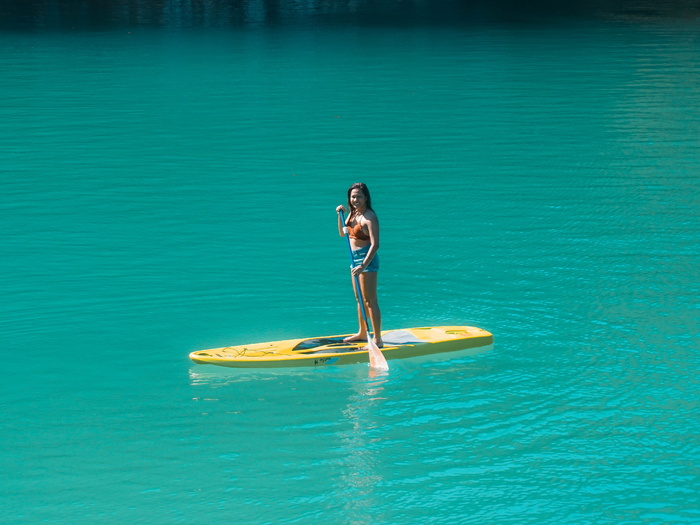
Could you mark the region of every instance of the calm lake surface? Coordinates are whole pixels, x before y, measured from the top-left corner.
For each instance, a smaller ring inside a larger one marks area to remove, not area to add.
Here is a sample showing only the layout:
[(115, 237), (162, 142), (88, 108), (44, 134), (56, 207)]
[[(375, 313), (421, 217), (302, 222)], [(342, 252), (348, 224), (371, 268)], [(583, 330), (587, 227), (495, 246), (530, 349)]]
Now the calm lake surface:
[[(0, 10), (0, 236), (0, 348), (6, 364), (0, 399), (0, 502), (4, 523), (184, 523), (513, 524), (700, 523), (700, 269), (700, 14), (673, 7), (564, 13), (463, 10), (447, 3), (444, 12), (417, 1), (409, 11), (352, 3), (239, 4), (156, 2), (98, 10), (49, 2), (6, 2)], [(272, 372), (228, 370), (190, 363), (188, 352), (217, 346), (352, 332), (356, 324), (345, 241), (337, 236), (334, 209), (357, 180), (368, 183), (382, 227), (380, 298), (386, 329), (436, 325), (474, 325), (493, 332), (496, 343), (490, 352), (436, 363), (391, 360), (389, 375), (371, 378), (366, 365)]]

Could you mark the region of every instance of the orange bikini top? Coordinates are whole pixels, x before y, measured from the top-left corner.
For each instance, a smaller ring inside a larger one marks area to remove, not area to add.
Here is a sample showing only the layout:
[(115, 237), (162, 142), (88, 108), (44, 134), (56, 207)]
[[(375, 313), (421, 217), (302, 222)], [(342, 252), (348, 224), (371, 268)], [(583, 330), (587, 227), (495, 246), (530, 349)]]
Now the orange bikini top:
[(348, 226), (348, 235), (352, 238), (359, 240), (365, 241), (369, 241), (370, 237), (362, 231), (362, 226), (360, 221), (356, 221), (355, 226)]

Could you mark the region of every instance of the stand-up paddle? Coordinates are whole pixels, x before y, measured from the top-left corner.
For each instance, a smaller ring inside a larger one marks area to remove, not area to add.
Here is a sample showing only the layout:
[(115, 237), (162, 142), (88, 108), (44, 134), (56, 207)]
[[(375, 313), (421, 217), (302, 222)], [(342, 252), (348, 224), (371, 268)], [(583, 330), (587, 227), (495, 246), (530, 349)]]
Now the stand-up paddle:
[[(364, 304), (364, 301), (360, 285), (359, 279), (357, 275), (353, 275), (354, 281), (359, 303), (364, 321), (366, 326), (368, 342), (369, 365), (373, 368), (379, 370), (388, 370), (389, 368), (386, 359), (374, 341), (372, 335), (369, 330), (370, 327)], [(354, 268), (354, 260), (352, 254), (352, 249), (349, 238), (347, 224), (346, 226), (344, 213), (341, 209), (340, 213), (343, 226), (343, 230), (346, 239), (351, 261), (351, 269)]]

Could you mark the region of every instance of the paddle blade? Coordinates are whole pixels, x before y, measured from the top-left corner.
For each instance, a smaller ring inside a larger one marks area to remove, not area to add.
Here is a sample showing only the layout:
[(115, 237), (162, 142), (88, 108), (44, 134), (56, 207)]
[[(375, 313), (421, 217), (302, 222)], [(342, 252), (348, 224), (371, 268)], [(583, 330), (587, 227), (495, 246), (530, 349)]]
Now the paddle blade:
[(378, 370), (387, 371), (389, 367), (385, 357), (384, 356), (381, 351), (371, 337), (370, 337), (368, 341), (368, 345), (369, 363), (371, 368)]

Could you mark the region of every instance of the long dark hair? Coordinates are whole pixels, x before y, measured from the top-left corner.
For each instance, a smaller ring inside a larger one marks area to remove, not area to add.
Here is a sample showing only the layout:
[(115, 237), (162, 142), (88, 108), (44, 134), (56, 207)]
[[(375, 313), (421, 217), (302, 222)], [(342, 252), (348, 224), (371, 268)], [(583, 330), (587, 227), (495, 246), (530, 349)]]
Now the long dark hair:
[(363, 193), (366, 199), (366, 209), (374, 211), (371, 204), (371, 198), (369, 190), (367, 186), (363, 183), (355, 183), (351, 185), (347, 192), (348, 202), (348, 208), (350, 212), (348, 219), (348, 221), (352, 218), (356, 211), (351, 202), (351, 194), (353, 190), (358, 189)]

